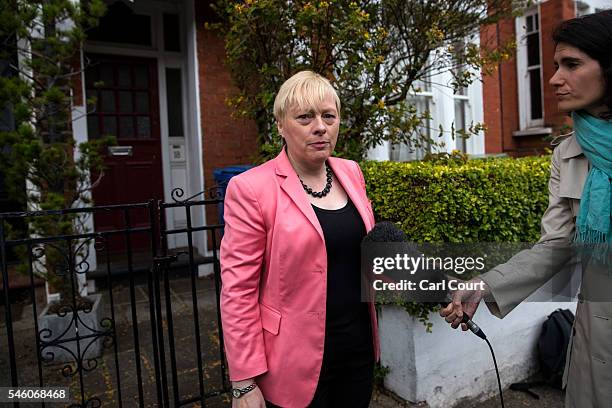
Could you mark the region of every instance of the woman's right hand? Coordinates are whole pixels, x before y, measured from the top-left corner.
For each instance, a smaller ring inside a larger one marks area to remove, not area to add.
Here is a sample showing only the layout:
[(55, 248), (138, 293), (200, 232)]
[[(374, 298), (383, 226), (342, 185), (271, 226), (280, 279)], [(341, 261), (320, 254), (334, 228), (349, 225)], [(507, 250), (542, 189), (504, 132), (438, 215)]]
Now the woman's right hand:
[[(236, 398), (232, 397), (232, 408), (266, 408), (265, 400), (261, 391), (257, 385), (254, 389), (241, 396), (240, 398)], [(248, 380), (246, 381), (241, 381), (233, 382), (232, 385), (233, 388), (243, 388), (256, 381), (252, 380)]]

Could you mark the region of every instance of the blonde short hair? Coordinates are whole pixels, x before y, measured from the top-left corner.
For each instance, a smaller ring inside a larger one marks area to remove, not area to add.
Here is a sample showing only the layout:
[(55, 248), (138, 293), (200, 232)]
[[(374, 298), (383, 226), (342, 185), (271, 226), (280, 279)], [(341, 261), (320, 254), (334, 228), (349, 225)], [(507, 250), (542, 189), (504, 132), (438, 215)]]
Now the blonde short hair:
[(306, 70), (295, 74), (283, 83), (275, 99), (274, 106), (274, 115), (277, 121), (282, 121), (290, 107), (295, 104), (301, 109), (310, 108), (314, 109), (317, 105), (323, 101), (327, 95), (331, 94), (333, 96), (338, 114), (340, 114), (341, 103), (336, 91), (328, 80), (322, 76), (312, 71)]

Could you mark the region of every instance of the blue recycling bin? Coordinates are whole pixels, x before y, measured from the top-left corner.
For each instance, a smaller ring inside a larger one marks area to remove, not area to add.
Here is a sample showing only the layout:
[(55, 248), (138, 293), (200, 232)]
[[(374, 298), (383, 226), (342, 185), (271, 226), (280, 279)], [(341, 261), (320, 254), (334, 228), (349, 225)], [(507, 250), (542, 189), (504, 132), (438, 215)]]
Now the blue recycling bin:
[[(215, 169), (213, 171), (213, 176), (217, 185), (220, 190), (221, 198), (224, 199), (227, 187), (228, 184), (231, 178), (248, 170), (254, 166), (252, 165), (237, 165), (235, 166), (231, 166)], [(224, 214), (224, 206), (222, 201), (218, 205), (219, 222), (224, 222), (223, 216)], [(220, 232), (223, 234), (223, 231)]]

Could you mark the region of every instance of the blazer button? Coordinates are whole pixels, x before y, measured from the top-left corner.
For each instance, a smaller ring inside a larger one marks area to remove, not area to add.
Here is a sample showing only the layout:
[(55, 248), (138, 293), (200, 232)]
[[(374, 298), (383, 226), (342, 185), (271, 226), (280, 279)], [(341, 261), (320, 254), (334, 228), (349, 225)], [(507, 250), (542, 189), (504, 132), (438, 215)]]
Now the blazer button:
[(577, 297), (579, 302), (580, 303), (584, 303), (584, 297), (580, 292)]

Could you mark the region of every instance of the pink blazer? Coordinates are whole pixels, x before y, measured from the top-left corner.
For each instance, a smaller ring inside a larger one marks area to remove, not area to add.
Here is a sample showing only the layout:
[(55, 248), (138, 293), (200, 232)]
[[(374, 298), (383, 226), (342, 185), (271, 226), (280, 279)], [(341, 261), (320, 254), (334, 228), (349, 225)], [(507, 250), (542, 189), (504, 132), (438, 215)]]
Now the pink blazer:
[[(231, 380), (236, 381), (254, 377), (267, 400), (277, 405), (290, 408), (307, 406), (312, 399), (317, 385), (323, 356), (326, 308), (327, 258), (322, 229), (284, 149), (276, 158), (231, 179), (225, 198), (225, 233), (221, 245), (221, 311), (224, 341)], [(331, 157), (328, 162), (361, 216), (368, 232), (375, 225), (372, 210), (366, 194), (364, 179), (357, 162)], [(371, 302), (370, 309), (375, 355), (377, 362), (379, 357), (379, 347), (376, 312)]]

